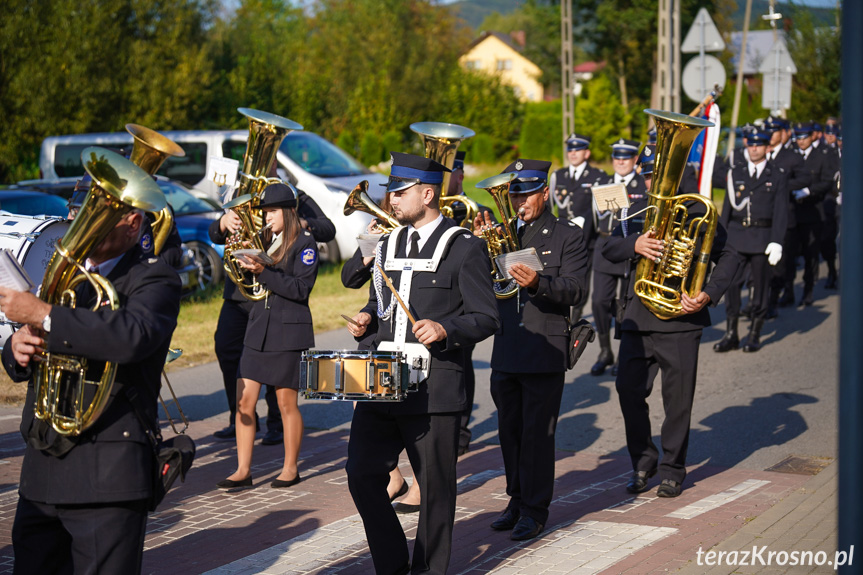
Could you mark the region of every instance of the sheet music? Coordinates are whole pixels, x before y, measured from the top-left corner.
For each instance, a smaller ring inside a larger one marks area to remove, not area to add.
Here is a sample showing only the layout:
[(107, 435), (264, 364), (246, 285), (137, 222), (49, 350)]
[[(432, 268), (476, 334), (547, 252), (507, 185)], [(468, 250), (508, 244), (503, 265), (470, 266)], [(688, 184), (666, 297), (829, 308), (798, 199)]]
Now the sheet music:
[(208, 165), (206, 178), (214, 182), (220, 186), (228, 186), (229, 189), (233, 187), (236, 182), (239, 166), (239, 161), (219, 156), (209, 156), (208, 161)]
[(373, 257), (374, 255), (375, 249), (380, 240), (384, 237), (383, 234), (360, 234), (357, 238), (359, 248), (363, 257)]
[(536, 249), (532, 247), (512, 252), (503, 253), (495, 258), (495, 263), (499, 272), (507, 279), (511, 279), (512, 277), (508, 270), (517, 263), (523, 264), (535, 271), (540, 271), (544, 268), (536, 253)]
[(617, 212), (621, 209), (630, 205), (629, 198), (626, 192), (625, 184), (621, 183), (596, 186), (591, 187), (594, 202), (594, 206), (597, 212), (600, 213), (608, 211)]
[(8, 249), (2, 249), (0, 252), (0, 285), (20, 292), (29, 291), (35, 287), (26, 271)]
[(237, 257), (256, 261), (265, 265), (272, 265), (274, 261), (266, 252), (255, 249), (239, 249), (233, 251), (233, 255)]

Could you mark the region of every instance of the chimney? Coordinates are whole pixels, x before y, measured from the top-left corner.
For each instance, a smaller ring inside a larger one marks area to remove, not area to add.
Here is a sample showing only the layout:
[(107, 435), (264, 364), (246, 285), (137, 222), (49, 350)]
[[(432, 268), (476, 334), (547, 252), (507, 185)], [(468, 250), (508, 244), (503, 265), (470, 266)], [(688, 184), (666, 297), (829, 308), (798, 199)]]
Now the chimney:
[(510, 33), (510, 37), (517, 45), (523, 48), (525, 47), (526, 39), (524, 30), (518, 30)]

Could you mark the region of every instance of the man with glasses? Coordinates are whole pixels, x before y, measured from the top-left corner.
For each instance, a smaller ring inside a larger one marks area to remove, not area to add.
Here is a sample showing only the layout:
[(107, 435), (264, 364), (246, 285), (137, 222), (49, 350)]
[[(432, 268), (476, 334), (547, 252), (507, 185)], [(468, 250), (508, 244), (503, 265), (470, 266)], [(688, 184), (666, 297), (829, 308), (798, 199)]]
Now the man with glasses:
[[(580, 307), (587, 297), (587, 253), (582, 229), (570, 220), (555, 217), (548, 207), (549, 190), (547, 179), (550, 162), (519, 158), (503, 171), (517, 176), (510, 184), (509, 197), (518, 216), (517, 231), (522, 249), (533, 248), (542, 266), (540, 271), (519, 262), (508, 270), (520, 287), (516, 297), (497, 300), (502, 329), (495, 335), (491, 361), (491, 394), (498, 411), (499, 438), (504, 461), (509, 501), (505, 510), (491, 525), (492, 529), (511, 531), (510, 539), (518, 541), (535, 538), (541, 533), (547, 521), (553, 494), (555, 458), (555, 432), (562, 396), (569, 349), (568, 322), (571, 306)], [(476, 219), (475, 228), (490, 224)]]
[[(414, 155), (392, 152), (393, 161), (387, 191), (399, 226), (376, 246), (376, 262), (369, 301), (347, 326), (350, 333), (359, 340), (368, 330), (376, 331), (371, 346), (379, 351), (404, 352), (416, 388), (401, 402), (358, 402), (353, 415), (346, 468), (350, 491), (363, 523), (376, 572), (391, 574), (413, 572), (445, 573), (450, 561), (456, 497), (456, 465), (460, 420), (465, 407), (466, 348), (483, 340), (499, 329), (499, 318), (492, 285), (490, 264), (482, 241), (440, 214), (439, 203), (444, 174), (450, 170), (433, 160)], [(390, 471), (398, 465), (399, 454), (405, 449), (420, 487), (421, 499), (416, 538), (412, 560), (405, 535), (387, 492)], [(389, 278), (402, 303), (388, 288), (383, 274)]]

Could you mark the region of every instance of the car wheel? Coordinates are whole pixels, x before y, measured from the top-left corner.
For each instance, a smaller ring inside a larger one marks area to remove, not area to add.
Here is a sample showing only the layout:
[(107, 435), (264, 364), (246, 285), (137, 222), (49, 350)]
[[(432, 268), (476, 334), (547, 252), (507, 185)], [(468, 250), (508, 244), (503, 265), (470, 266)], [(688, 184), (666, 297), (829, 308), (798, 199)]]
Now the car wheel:
[(201, 271), (201, 280), (202, 288), (204, 289), (221, 281), (224, 274), (222, 260), (213, 248), (204, 243), (195, 241), (186, 242), (187, 247), (193, 252), (195, 261), (198, 264)]
[(318, 241), (317, 245), (320, 261), (333, 262), (337, 263), (341, 261), (339, 246), (336, 240), (331, 240), (330, 242), (322, 243)]

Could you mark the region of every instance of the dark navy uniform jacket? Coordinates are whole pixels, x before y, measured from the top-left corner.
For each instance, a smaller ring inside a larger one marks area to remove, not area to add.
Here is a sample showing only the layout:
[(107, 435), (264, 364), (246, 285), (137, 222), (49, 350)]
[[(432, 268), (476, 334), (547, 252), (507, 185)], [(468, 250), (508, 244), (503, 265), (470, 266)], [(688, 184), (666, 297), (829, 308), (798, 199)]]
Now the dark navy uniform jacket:
[[(600, 220), (598, 228), (600, 236), (596, 241), (593, 264), (593, 269), (602, 273), (624, 276), (628, 273), (628, 265), (623, 262), (612, 262), (603, 255), (603, 250), (608, 238), (619, 221), (614, 217)], [(647, 188), (643, 177), (636, 173), (628, 184), (626, 188), (631, 204), (647, 199)], [(614, 183), (614, 177), (612, 174), (604, 183), (609, 184)], [(634, 213), (631, 209), (629, 213)]]
[(571, 306), (581, 306), (587, 298), (587, 256), (583, 230), (575, 224), (562, 218), (557, 219), (547, 208), (540, 217), (526, 228), (521, 248), (535, 248), (543, 267), (536, 290), (521, 289), (519, 296), (497, 301), (502, 325), (495, 337), (491, 363), (492, 369), (512, 373), (564, 372), (567, 368), (568, 340), (568, 319)]
[(257, 277), (263, 287), (272, 292), (267, 298), (255, 302), (251, 311), (244, 341), (245, 346), (261, 351), (305, 350), (314, 346), (314, 333), (308, 299), (315, 282), (318, 266), (317, 245), (309, 232), (304, 231), (299, 234), (282, 261), (266, 267)]
[[(732, 170), (732, 190), (726, 192), (720, 223), (727, 229), (728, 242), (741, 254), (763, 254), (769, 243), (783, 244), (787, 225), (788, 213), (788, 199), (786, 177), (779, 167), (768, 161), (757, 179), (750, 177), (748, 163), (737, 164)], [(733, 193), (738, 206), (749, 197), (749, 205), (739, 210), (735, 210), (730, 203), (729, 193)]]
[(580, 179), (575, 179), (570, 176), (570, 166), (557, 170), (553, 173), (550, 188), (553, 195), (552, 202), (558, 206), (558, 216), (570, 220), (579, 217), (584, 217), (584, 237), (588, 250), (593, 248), (596, 237), (594, 222), (593, 198), (591, 188), (595, 185), (600, 185), (607, 182), (608, 175), (602, 170), (587, 164), (581, 174)]
[[(297, 214), (308, 222), (309, 230), (316, 241), (324, 243), (333, 240), (336, 234), (335, 225), (326, 216), (318, 205), (306, 194), (302, 190), (298, 190)], [(224, 284), (223, 299), (241, 302), (249, 301), (240, 292), (230, 278), (226, 278)], [(228, 235), (221, 232), (219, 219), (215, 219), (210, 225), (208, 231), (211, 241), (222, 246), (226, 243)]]
[[(670, 332), (681, 332), (702, 329), (711, 325), (710, 315), (706, 306), (696, 313), (688, 314), (669, 320), (660, 319), (647, 309), (635, 294), (636, 267), (641, 257), (635, 253), (635, 243), (643, 228), (641, 224), (632, 227), (627, 225), (628, 233), (624, 236), (623, 226), (618, 225), (606, 243), (602, 253), (610, 260), (617, 262), (627, 262), (630, 267), (629, 285), (625, 299), (625, 313), (621, 328), (625, 331)], [(701, 289), (710, 297), (710, 306), (715, 306), (727, 290), (740, 264), (740, 257), (728, 241), (724, 227), (720, 224), (717, 228), (710, 256), (715, 265)], [(648, 201), (640, 201), (630, 206), (629, 213), (635, 213), (647, 207)], [(703, 208), (698, 205), (691, 210), (693, 214), (703, 213)], [(701, 243), (699, 238), (696, 244), (696, 255), (693, 259), (694, 266)]]
[[(810, 181), (808, 185), (810, 195), (799, 200), (792, 199), (795, 211), (795, 222), (800, 223), (814, 223), (823, 221), (823, 210), (822, 203), (825, 197), (833, 189), (833, 176), (836, 170), (830, 171), (833, 162), (830, 148), (825, 147), (811, 148), (807, 158), (804, 159), (803, 168), (804, 172), (808, 174)], [(802, 157), (802, 152), (798, 152)]]
[(811, 176), (804, 168), (803, 157), (793, 150), (782, 147), (776, 157), (769, 160), (783, 172), (786, 178), (785, 191), (789, 199), (788, 206), (787, 228), (796, 227), (795, 202), (792, 192), (809, 186), (811, 180)]
[[(466, 363), (465, 349), (491, 336), (499, 327), (499, 317), (491, 279), (491, 263), (485, 251), (485, 243), (466, 230), (452, 238), (435, 272), (415, 272), (412, 278), (409, 307), (416, 320), (429, 319), (440, 323), (448, 333), (445, 340), (430, 344), (431, 361), (429, 379), (419, 384), (417, 392), (410, 392), (403, 402), (389, 404), (383, 407), (399, 414), (413, 414), (459, 412), (465, 408), (466, 400), (463, 375)], [(371, 284), (369, 301), (362, 311), (368, 313), (373, 319), (368, 329), (377, 330), (373, 345), (376, 350), (381, 341), (394, 341), (396, 308), (391, 321), (381, 321), (377, 316), (377, 296)], [(420, 258), (431, 258), (444, 231), (455, 226), (454, 221), (444, 218), (420, 250)], [(385, 255), (389, 241), (399, 241), (397, 257), (405, 257), (407, 250), (407, 228), (403, 228), (397, 237), (387, 236), (380, 247)], [(396, 288), (400, 285), (401, 271), (386, 271)], [(393, 295), (384, 283), (383, 290), (383, 308), (387, 307)], [(408, 323), (406, 343), (417, 342)]]
[[(101, 416), (75, 440), (77, 444), (61, 458), (36, 449), (29, 440), (22, 465), (19, 493), (29, 500), (50, 504), (83, 504), (138, 500), (150, 497), (153, 480), (153, 448), (124, 390), (128, 385), (135, 388), (154, 429), (157, 425), (157, 399), (164, 363), (179, 311), (181, 284), (176, 271), (158, 258), (146, 258), (136, 244), (106, 277), (119, 293), (120, 307), (115, 312), (106, 307), (91, 312), (93, 292), (87, 281), (76, 289), (79, 304), (75, 309), (55, 305), (51, 311), (52, 331), (45, 337), (47, 352), (83, 356), (93, 362), (113, 361), (118, 364), (117, 373), (107, 406)], [(45, 425), (34, 417), (34, 391), (32, 381), (28, 387), (21, 425), (22, 434), (27, 441), (32, 429)], [(5, 346), (2, 355), (4, 367), (14, 381), (23, 381), (31, 377), (31, 368), (21, 368), (14, 360), (11, 346)], [(45, 436), (50, 443), (56, 436), (52, 428)]]

